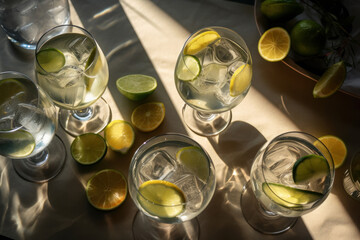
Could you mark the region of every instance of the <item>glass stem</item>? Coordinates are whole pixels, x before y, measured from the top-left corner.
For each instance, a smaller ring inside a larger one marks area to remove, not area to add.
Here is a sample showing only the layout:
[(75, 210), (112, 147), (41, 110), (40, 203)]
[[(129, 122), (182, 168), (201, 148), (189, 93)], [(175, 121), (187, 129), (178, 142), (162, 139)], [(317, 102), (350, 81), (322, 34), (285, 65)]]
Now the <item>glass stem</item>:
[(33, 157), (29, 157), (27, 160), (30, 166), (31, 165), (37, 167), (42, 165), (47, 162), (49, 155), (48, 151), (45, 147), (45, 149), (34, 156)]
[(77, 119), (81, 121), (85, 121), (90, 119), (93, 115), (93, 111), (94, 112), (92, 107), (86, 107), (88, 108), (77, 110), (73, 110), (72, 112), (72, 116)]
[(215, 118), (216, 114), (209, 113), (205, 113), (200, 111), (196, 111), (195, 114), (196, 114), (195, 118), (200, 120), (203, 121), (211, 121)]

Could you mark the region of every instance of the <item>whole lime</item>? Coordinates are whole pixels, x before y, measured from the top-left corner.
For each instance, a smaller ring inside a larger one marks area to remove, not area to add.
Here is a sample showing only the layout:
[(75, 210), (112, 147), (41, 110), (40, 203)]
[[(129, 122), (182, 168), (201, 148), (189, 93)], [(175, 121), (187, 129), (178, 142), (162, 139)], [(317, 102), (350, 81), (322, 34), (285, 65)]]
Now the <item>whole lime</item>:
[(322, 26), (316, 22), (312, 20), (308, 19), (304, 19), (297, 22), (291, 30), (290, 34), (291, 42), (291, 46), (294, 51), (298, 54), (304, 56), (313, 56), (319, 54), (322, 50), (325, 44), (326, 40), (325, 32)]
[(293, 18), (303, 12), (304, 10), (303, 6), (299, 4), (296, 0), (266, 0), (262, 2), (260, 7), (261, 13), (265, 15), (269, 20), (274, 21), (280, 21), (282, 22), (287, 21)]

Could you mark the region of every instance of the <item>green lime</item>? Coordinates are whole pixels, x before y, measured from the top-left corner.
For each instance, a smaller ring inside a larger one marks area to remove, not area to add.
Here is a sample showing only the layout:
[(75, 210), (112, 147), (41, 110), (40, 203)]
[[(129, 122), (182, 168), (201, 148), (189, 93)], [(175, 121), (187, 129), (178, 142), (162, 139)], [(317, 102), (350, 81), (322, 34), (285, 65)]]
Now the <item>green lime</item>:
[(107, 151), (107, 146), (105, 140), (101, 135), (93, 133), (86, 133), (76, 137), (73, 141), (70, 148), (72, 157), (79, 163), (83, 165), (88, 165), (93, 164), (101, 160), (105, 155)]
[(295, 163), (293, 167), (293, 179), (296, 184), (307, 182), (324, 177), (328, 175), (330, 171), (330, 169), (329, 165), (327, 161), (323, 156), (317, 155), (307, 155), (298, 159)]
[(207, 157), (201, 148), (194, 146), (188, 146), (190, 147), (185, 147), (179, 150), (176, 154), (176, 159), (189, 170), (192, 172), (201, 179), (201, 180), (206, 181), (209, 175), (209, 163), (207, 159)]
[(271, 200), (280, 205), (289, 208), (302, 208), (301, 204), (302, 205), (310, 203), (318, 200), (322, 198), (323, 194), (316, 192), (305, 190), (294, 188), (279, 184), (273, 183), (263, 183), (262, 188), (264, 192)]
[(312, 20), (308, 19), (304, 19), (297, 22), (291, 30), (290, 34), (291, 42), (291, 48), (298, 54), (304, 56), (313, 56), (319, 54), (325, 46), (326, 39), (325, 32), (322, 26), (316, 22)]
[(37, 61), (38, 63), (42, 68), (44, 70), (49, 73), (57, 72), (62, 69), (65, 64), (65, 57), (63, 53), (59, 50), (54, 48), (50, 48), (42, 50), (36, 54)]
[(193, 80), (197, 78), (201, 71), (201, 67), (199, 59), (197, 57), (189, 55), (184, 55), (184, 56), (180, 58), (178, 64), (176, 68), (176, 75), (179, 80), (185, 81), (189, 81)]
[(343, 61), (340, 61), (330, 66), (322, 75), (316, 84), (313, 90), (313, 96), (316, 98), (324, 98), (329, 96), (335, 93), (342, 85), (345, 79), (347, 74), (345, 65)]
[(143, 100), (145, 98), (154, 92), (157, 87), (157, 82), (155, 78), (150, 76), (138, 74), (134, 74), (130, 75), (127, 75), (120, 78), (116, 81), (116, 85), (119, 92), (129, 99), (135, 101)]
[(260, 7), (261, 13), (265, 15), (266, 17), (272, 21), (280, 21), (282, 22), (287, 21), (293, 18), (303, 12), (304, 10), (303, 6), (299, 4), (296, 0), (266, 0), (262, 2)]
[(31, 154), (34, 150), (36, 145), (35, 140), (31, 133), (21, 129), (13, 132), (0, 132), (0, 155), (6, 156), (12, 158), (22, 158), (27, 156)]
[(8, 78), (10, 79), (4, 79), (0, 81), (0, 106), (10, 99), (12, 99), (15, 97), (21, 101), (25, 100), (25, 96), (26, 88), (21, 82), (16, 79)]

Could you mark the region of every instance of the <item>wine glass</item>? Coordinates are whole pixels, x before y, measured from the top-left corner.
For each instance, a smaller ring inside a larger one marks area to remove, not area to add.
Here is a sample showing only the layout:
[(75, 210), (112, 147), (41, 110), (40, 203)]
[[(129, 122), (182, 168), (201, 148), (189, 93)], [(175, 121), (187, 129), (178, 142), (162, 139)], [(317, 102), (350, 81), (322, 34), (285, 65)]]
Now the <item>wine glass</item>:
[(20, 73), (8, 71), (0, 73), (0, 155), (13, 159), (12, 163), (17, 173), (26, 180), (34, 182), (45, 182), (56, 176), (62, 169), (64, 165), (66, 157), (66, 150), (62, 140), (55, 135), (57, 120), (57, 113), (54, 104), (45, 92), (25, 75)]
[(343, 184), (344, 188), (348, 195), (355, 199), (360, 201), (360, 152), (357, 152), (351, 160), (349, 168), (345, 171), (345, 175), (343, 180)]
[(133, 232), (136, 239), (181, 239), (185, 236), (191, 236), (190, 239), (197, 239), (199, 232), (198, 222), (196, 220), (196, 216), (204, 210), (210, 201), (215, 191), (215, 174), (214, 166), (210, 158), (203, 148), (193, 140), (186, 136), (180, 134), (170, 133), (151, 138), (142, 144), (135, 153), (131, 161), (128, 178), (129, 186), (129, 192), (134, 202), (140, 211), (136, 215), (133, 224)]
[(61, 125), (70, 135), (75, 136), (88, 132), (93, 132), (97, 133), (104, 129), (110, 120), (111, 116), (111, 110), (105, 100), (101, 97), (107, 86), (109, 75), (108, 67), (106, 59), (100, 47), (90, 33), (84, 29), (80, 27), (72, 25), (60, 25), (46, 32), (39, 40), (36, 47), (36, 73), (38, 84), (47, 92), (54, 102), (60, 108), (59, 115), (59, 120)]
[(267, 234), (276, 234), (284, 232), (291, 228), (295, 224), (298, 217), (312, 211), (322, 203), (327, 197), (332, 189), (335, 173), (333, 161), (329, 152), (325, 146), (316, 138), (306, 133), (300, 132), (287, 132), (276, 137), (264, 145), (258, 152), (252, 165), (250, 176), (250, 180), (245, 186), (241, 195), (241, 208), (244, 216), (248, 223), (257, 231)]
[(203, 136), (213, 136), (218, 134), (224, 130), (230, 124), (232, 116), (231, 109), (238, 105), (244, 98), (247, 94), (250, 88), (252, 76), (252, 61), (250, 53), (245, 42), (240, 35), (229, 29), (222, 27), (208, 27), (200, 30), (192, 34), (185, 43), (183, 48), (180, 53), (175, 68), (175, 82), (177, 90), (181, 97), (185, 102), (182, 112), (184, 121), (189, 128), (194, 132)]

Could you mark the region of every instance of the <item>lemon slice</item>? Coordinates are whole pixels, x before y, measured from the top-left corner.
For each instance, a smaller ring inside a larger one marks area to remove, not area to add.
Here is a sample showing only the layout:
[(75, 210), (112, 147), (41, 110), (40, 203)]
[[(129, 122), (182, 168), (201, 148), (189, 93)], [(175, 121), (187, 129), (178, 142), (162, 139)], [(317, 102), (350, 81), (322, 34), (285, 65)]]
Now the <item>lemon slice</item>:
[(203, 150), (198, 147), (194, 146), (188, 146), (190, 147), (185, 147), (179, 150), (176, 154), (176, 159), (188, 169), (192, 172), (198, 177), (202, 180), (206, 182), (207, 179), (209, 175), (209, 163), (207, 157), (203, 151)]
[(22, 158), (27, 156), (31, 154), (34, 150), (36, 145), (35, 140), (31, 133), (27, 131), (21, 129), (13, 132), (0, 132), (0, 155), (6, 156), (12, 158)]
[(322, 198), (323, 194), (321, 193), (305, 190), (294, 188), (279, 184), (273, 183), (263, 183), (262, 188), (264, 192), (271, 200), (280, 205), (289, 208), (302, 208), (301, 204), (302, 205), (310, 203), (318, 200)]
[(93, 175), (87, 183), (86, 188), (86, 195), (88, 200), (91, 205), (100, 210), (111, 210), (117, 207), (123, 203), (126, 198), (127, 194), (127, 183), (125, 178), (121, 172), (113, 169), (105, 169), (100, 171)]
[(288, 54), (290, 49), (290, 37), (287, 31), (284, 29), (280, 27), (273, 27), (264, 32), (260, 38), (258, 44), (258, 50), (261, 57), (266, 60), (271, 62), (275, 62), (283, 60)]
[(296, 184), (299, 184), (307, 182), (321, 178), (326, 176), (330, 173), (330, 169), (329, 165), (327, 161), (323, 156), (315, 155), (307, 155), (298, 159), (295, 163), (293, 169), (293, 179)]
[(154, 130), (163, 122), (165, 115), (165, 107), (163, 103), (159, 102), (149, 102), (151, 103), (147, 103), (140, 105), (133, 110), (131, 117), (131, 121), (134, 126), (141, 131), (145, 132), (149, 132)]
[(101, 135), (93, 133), (86, 133), (76, 137), (73, 141), (70, 148), (71, 154), (74, 160), (83, 165), (88, 165), (93, 164), (101, 160), (105, 155), (107, 151), (107, 147), (106, 143), (104, 139)]
[(16, 79), (8, 78), (10, 79), (4, 79), (0, 81), (0, 106), (10, 99), (15, 97), (16, 98), (21, 102), (25, 100), (26, 87), (19, 81)]
[(150, 76), (138, 74), (133, 74), (131, 75), (127, 75), (120, 78), (116, 81), (116, 86), (120, 93), (129, 99), (135, 101), (139, 101), (145, 99), (145, 98), (153, 93), (157, 87), (157, 82), (155, 78)]
[(123, 154), (127, 153), (129, 149), (130, 149), (134, 142), (135, 137), (135, 133), (131, 124), (125, 121), (121, 120), (114, 120), (107, 125), (104, 131), (104, 133), (105, 139), (108, 145), (112, 150), (120, 152)]
[(185, 208), (185, 197), (183, 192), (174, 184), (170, 182), (162, 180), (151, 180), (145, 182), (140, 186), (138, 190), (138, 194), (137, 198), (141, 206), (148, 212), (153, 215), (157, 216), (161, 218), (172, 218), (177, 216), (183, 212)]
[[(347, 154), (347, 148), (343, 140), (342, 140), (338, 137), (331, 135), (328, 135), (318, 138), (319, 140), (314, 143), (315, 148), (316, 147), (328, 158), (325, 154), (329, 151), (332, 157), (334, 164), (335, 169), (340, 167), (345, 161)], [(323, 143), (326, 147), (328, 151), (326, 151), (321, 143)]]
[(180, 58), (178, 64), (176, 68), (176, 75), (178, 79), (184, 81), (188, 81), (195, 80), (199, 75), (201, 71), (201, 66), (199, 61), (197, 57), (188, 55), (184, 55), (184, 56)]
[(217, 32), (212, 30), (208, 30), (197, 35), (189, 41), (186, 45), (184, 49), (184, 54), (189, 55), (194, 55), (202, 50), (215, 41), (220, 38), (220, 36)]
[(340, 61), (330, 66), (322, 75), (316, 84), (313, 90), (313, 94), (314, 98), (323, 98), (328, 97), (335, 93), (342, 85), (346, 77), (346, 69), (345, 65), (343, 61)]
[(251, 65), (247, 64), (244, 64), (239, 67), (234, 73), (231, 78), (230, 83), (230, 96), (235, 97), (242, 94), (242, 93), (248, 89), (251, 83), (252, 75), (252, 69)]
[(57, 72), (62, 69), (65, 64), (65, 57), (63, 53), (59, 50), (54, 48), (50, 48), (42, 50), (36, 54), (37, 61), (42, 68), (43, 69), (47, 72), (50, 73)]

